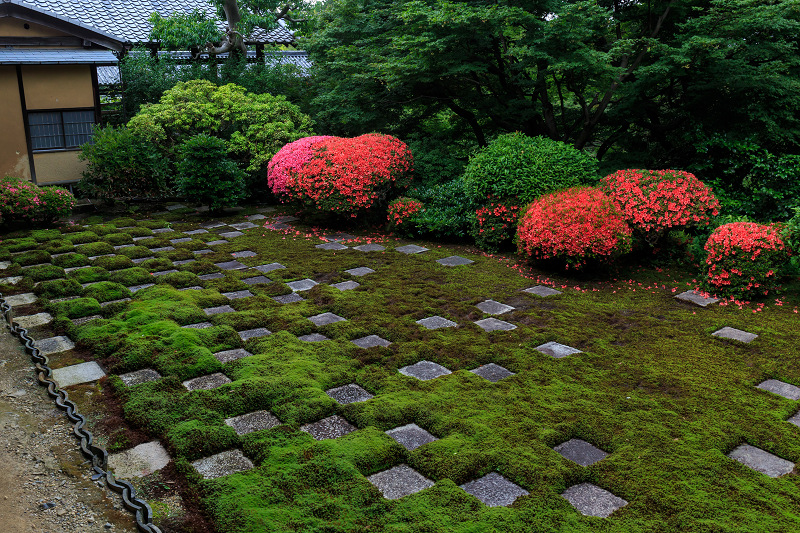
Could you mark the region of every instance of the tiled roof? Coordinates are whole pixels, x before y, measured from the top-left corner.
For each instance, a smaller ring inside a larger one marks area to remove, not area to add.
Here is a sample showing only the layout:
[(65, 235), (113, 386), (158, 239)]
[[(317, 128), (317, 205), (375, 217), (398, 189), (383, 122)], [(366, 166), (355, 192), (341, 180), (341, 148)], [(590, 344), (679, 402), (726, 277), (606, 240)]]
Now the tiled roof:
[(118, 63), (118, 59), (111, 51), (99, 50), (71, 49), (38, 49), (0, 48), (0, 64), (79, 64), (102, 65), (114, 65)]

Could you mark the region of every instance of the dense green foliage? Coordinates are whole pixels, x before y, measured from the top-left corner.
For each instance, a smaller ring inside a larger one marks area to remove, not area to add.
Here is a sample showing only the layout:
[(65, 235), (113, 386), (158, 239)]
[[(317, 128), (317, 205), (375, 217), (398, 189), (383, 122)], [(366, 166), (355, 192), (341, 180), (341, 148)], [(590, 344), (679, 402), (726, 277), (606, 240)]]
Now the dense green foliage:
[(245, 174), (228, 155), (225, 140), (201, 133), (190, 138), (180, 146), (177, 165), (178, 177), (177, 182), (178, 188), (183, 195), (192, 201), (208, 205), (213, 212), (226, 207), (233, 207), (247, 195), (244, 178)]

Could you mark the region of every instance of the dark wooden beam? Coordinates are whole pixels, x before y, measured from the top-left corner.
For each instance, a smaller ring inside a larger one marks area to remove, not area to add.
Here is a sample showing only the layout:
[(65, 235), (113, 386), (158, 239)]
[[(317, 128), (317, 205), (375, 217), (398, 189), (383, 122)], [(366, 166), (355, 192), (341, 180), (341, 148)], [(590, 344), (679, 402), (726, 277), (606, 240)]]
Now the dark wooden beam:
[(16, 72), (18, 84), (19, 95), (23, 120), (23, 126), (25, 131), (25, 135), (29, 164), (29, 168), (31, 177), (31, 181), (35, 184), (37, 183), (33, 156), (32, 143), (28, 118), (28, 113), (27, 109), (21, 65), (16, 65)]

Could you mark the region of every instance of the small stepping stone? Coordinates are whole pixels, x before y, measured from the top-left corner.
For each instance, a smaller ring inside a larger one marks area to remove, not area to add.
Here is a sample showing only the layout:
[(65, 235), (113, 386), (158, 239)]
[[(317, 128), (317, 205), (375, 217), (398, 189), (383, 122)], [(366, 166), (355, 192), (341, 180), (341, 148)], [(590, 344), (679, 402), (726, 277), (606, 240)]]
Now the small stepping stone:
[(470, 264), (475, 262), (464, 257), (456, 256), (451, 256), (449, 257), (437, 260), (436, 262), (440, 264), (440, 265), (453, 267), (456, 266), (460, 266)]
[[(83, 266), (74, 267), (66, 268), (63, 270), (68, 274), (74, 271), (83, 269), (90, 268), (90, 265), (85, 265)], [(146, 258), (141, 259), (143, 260), (147, 259), (151, 259), (154, 257), (150, 257)]]
[(344, 271), (347, 273), (354, 276), (362, 276), (370, 274), (376, 271), (372, 269), (367, 267), (358, 267)]
[(42, 355), (49, 355), (66, 351), (75, 348), (75, 344), (66, 336), (56, 336), (35, 341), (33, 346), (37, 347)]
[(246, 251), (241, 251), (232, 253), (231, 255), (235, 258), (245, 258), (254, 257), (257, 255), (255, 252), (248, 250), (244, 250)]
[(392, 468), (372, 475), (367, 477), (368, 481), (378, 488), (386, 499), (395, 500), (433, 486), (434, 482), (426, 478), (405, 464), (402, 464)]
[(227, 313), (231, 313), (235, 312), (235, 309), (228, 305), (223, 305), (215, 307), (208, 308), (204, 308), (203, 310), (207, 316), (210, 316), (218, 314)]
[(433, 316), (427, 318), (415, 321), (416, 323), (424, 327), (429, 330), (452, 327), (456, 327), (459, 325), (454, 322), (444, 318), (440, 316)]
[[(124, 244), (126, 245), (121, 245), (115, 246), (113, 247), (115, 251), (117, 251), (126, 248), (133, 247), (136, 245), (132, 244)], [(66, 255), (64, 254), (55, 254), (51, 256), (54, 257), (62, 255)]]
[[(154, 259), (154, 256), (147, 256), (149, 257), (145, 257), (134, 259), (132, 259), (132, 263), (135, 264), (140, 264), (147, 260)], [(80, 268), (88, 268), (86, 267), (77, 267)]]
[(516, 375), (515, 373), (510, 371), (503, 367), (494, 363), (489, 363), (479, 367), (470, 371), (471, 372), (493, 383), (494, 383), (511, 376)]
[(33, 315), (13, 317), (13, 321), (17, 323), (21, 327), (26, 329), (51, 323), (53, 318), (49, 313), (41, 312)]
[(798, 412), (787, 420), (787, 422), (791, 423), (799, 427), (800, 427), (800, 412)]
[(279, 263), (271, 263), (269, 264), (256, 266), (251, 268), (253, 268), (263, 273), (268, 273), (274, 270), (283, 269), (287, 268), (285, 266)]
[(244, 235), (245, 234), (239, 231), (234, 231), (232, 232), (227, 232), (219, 233), (219, 236), (223, 238), (224, 239), (230, 239)]
[(428, 432), (415, 424), (413, 423), (402, 426), (384, 432), (408, 450), (412, 451), (419, 447), (431, 442), (439, 440)]
[(108, 455), (108, 466), (113, 469), (115, 478), (120, 479), (129, 479), (137, 477), (143, 477), (162, 469), (168, 464), (171, 459), (166, 449), (157, 441), (146, 442), (123, 452)]
[(282, 222), (286, 223), (295, 221), (299, 220), (299, 218), (294, 216), (287, 215), (284, 215), (276, 217), (275, 218), (274, 220), (278, 222)]
[(309, 290), (319, 284), (311, 279), (304, 279), (299, 281), (289, 282), (288, 281), (287, 285), (292, 291), (296, 292), (305, 291)]
[(248, 269), (247, 265), (245, 265), (238, 261), (233, 260), (233, 261), (222, 262), (220, 263), (215, 263), (215, 267), (216, 266), (223, 270), (237, 270)]
[(242, 279), (243, 282), (249, 285), (263, 284), (267, 284), (272, 282), (272, 280), (264, 276), (256, 276), (250, 278)]
[(197, 276), (199, 279), (204, 281), (217, 279), (224, 278), (224, 274), (220, 273), (216, 273), (206, 274)]
[(513, 324), (494, 318), (489, 318), (477, 321), (474, 323), (487, 332), (498, 331), (509, 331), (513, 330), (517, 328), (517, 326)]
[(394, 249), (397, 251), (406, 254), (417, 254), (425, 252), (429, 250), (429, 249), (420, 246), (414, 245), (408, 245), (400, 247)]
[(131, 302), (131, 298), (121, 298), (123, 299), (119, 299), (100, 303), (100, 307), (106, 307), (110, 305), (127, 302)]
[(225, 424), (233, 428), (237, 435), (245, 435), (256, 431), (273, 428), (282, 424), (279, 420), (267, 410), (261, 410), (234, 417), (225, 419)]
[(332, 250), (336, 251), (348, 249), (350, 248), (337, 242), (327, 242), (327, 243), (316, 245), (315, 248), (319, 249), (328, 250)]
[(77, 296), (69, 296), (71, 297), (67, 297), (51, 300), (51, 302), (57, 303), (74, 300), (80, 298)]
[(620, 498), (605, 490), (590, 483), (581, 483), (568, 488), (561, 496), (567, 500), (571, 504), (582, 514), (586, 516), (603, 517), (604, 518), (609, 516), (618, 509), (628, 504), (626, 500)]
[(373, 244), (368, 244), (360, 245), (353, 248), (359, 251), (366, 252), (383, 251), (387, 248), (381, 245), (372, 243)]
[(248, 218), (250, 220), (263, 220), (267, 218), (267, 217), (262, 214), (257, 214), (253, 215), (249, 215)]
[(287, 223), (277, 222), (272, 224), (267, 225), (263, 226), (267, 229), (276, 230), (283, 230), (290, 229), (292, 226)]
[(727, 456), (743, 464), (748, 467), (764, 474), (770, 477), (776, 478), (794, 471), (794, 463), (779, 457), (756, 447), (745, 444), (738, 446)]
[(353, 340), (351, 342), (362, 348), (368, 349), (374, 347), (385, 347), (390, 346), (391, 342), (380, 337), (376, 335), (371, 335)]
[(338, 403), (342, 405), (353, 403), (363, 402), (375, 397), (357, 384), (349, 384), (327, 390), (326, 394)]
[(169, 269), (171, 270), (160, 271), (152, 273), (153, 276), (158, 277), (170, 274), (179, 272), (178, 270), (174, 269)]
[(253, 338), (258, 338), (266, 336), (271, 335), (271, 331), (267, 330), (268, 329), (261, 327), (263, 328), (256, 328), (242, 331), (238, 332), (239, 335), (242, 341), (246, 341)]
[(335, 288), (342, 291), (352, 290), (360, 286), (360, 284), (351, 280), (340, 282), (341, 283), (332, 284), (331, 287)]
[(131, 239), (135, 242), (141, 241), (142, 240), (151, 239), (154, 237), (150, 236), (140, 236), (138, 237), (134, 237)]
[(703, 296), (701, 293), (695, 290), (688, 290), (675, 296), (675, 298), (684, 301), (703, 307), (706, 307), (711, 304), (715, 303), (720, 300), (716, 298)]
[(192, 252), (193, 254), (198, 255), (203, 255), (211, 253), (213, 253), (213, 250), (209, 249), (200, 249), (202, 250), (197, 250)]
[(207, 229), (213, 229), (221, 227), (228, 225), (224, 223), (219, 221), (210, 221), (212, 222), (208, 222), (201, 224), (201, 227)]
[(180, 238), (172, 239), (168, 242), (175, 244), (187, 242), (191, 242), (193, 239), (189, 237), (183, 237), (185, 238)]
[(515, 307), (500, 303), (493, 300), (486, 300), (480, 303), (475, 306), (484, 313), (492, 315), (502, 314), (510, 311), (515, 310)]
[(232, 382), (226, 375), (219, 373), (215, 373), (208, 375), (202, 376), (182, 382), (183, 386), (190, 391), (197, 390), (211, 390)]
[[(33, 268), (47, 266), (51, 264), (49, 263), (39, 263), (31, 265), (27, 265), (20, 267), (24, 270), (25, 270)], [(101, 255), (89, 257), (88, 259), (93, 260), (99, 258), (99, 257), (114, 256), (114, 254), (104, 254), (106, 255)]]
[(756, 386), (758, 388), (764, 390), (791, 400), (800, 400), (800, 387), (774, 379), (764, 381)]
[(35, 302), (37, 298), (34, 293), (25, 293), (16, 295), (8, 296), (4, 296), (6, 303), (13, 307), (31, 304)]
[(581, 439), (573, 438), (553, 448), (555, 451), (565, 458), (582, 466), (589, 466), (605, 458), (609, 454)]
[(209, 233), (207, 229), (195, 229), (197, 230), (186, 231), (182, 232), (186, 235), (195, 235)]
[(562, 292), (552, 288), (544, 286), (539, 285), (525, 289), (521, 292), (524, 292), (542, 297), (554, 296), (555, 295), (562, 294)]
[(12, 276), (10, 277), (0, 278), (0, 284), (13, 285), (15, 285), (19, 283), (23, 278), (22, 276)]
[(231, 300), (247, 298), (254, 295), (248, 290), (239, 290), (241, 291), (226, 292), (221, 294)]
[(171, 246), (167, 246), (165, 247), (151, 248), (150, 251), (154, 253), (156, 253), (175, 250), (175, 248)]
[(69, 366), (53, 370), (53, 378), (58, 384), (62, 388), (78, 384), (87, 383), (100, 379), (106, 375), (102, 369), (97, 363), (92, 361)]
[(249, 470), (255, 467), (253, 463), (243, 454), (241, 450), (234, 449), (192, 462), (191, 464), (200, 475), (205, 479), (214, 479), (226, 476), (235, 473)]
[(186, 260), (174, 261), (173, 264), (175, 266), (180, 266), (196, 262), (198, 261), (195, 259), (188, 259)]
[(237, 230), (243, 230), (258, 227), (257, 225), (252, 223), (253, 222), (240, 222), (242, 223), (229, 224), (229, 225)]
[(120, 375), (120, 378), (126, 386), (130, 387), (144, 383), (154, 381), (162, 377), (158, 372), (152, 369), (144, 369)]
[(132, 293), (139, 292), (137, 291), (142, 290), (153, 286), (156, 285), (152, 283), (149, 283), (145, 284), (137, 285), (129, 287), (128, 286), (128, 290)]
[(349, 423), (346, 419), (338, 415), (334, 415), (314, 423), (302, 425), (299, 429), (310, 434), (316, 440), (334, 439), (348, 434), (358, 429)]
[(4, 270), (9, 268), (11, 264), (11, 262), (7, 261), (0, 261), (0, 270)]
[(330, 339), (324, 335), (317, 333), (309, 334), (298, 337), (298, 340), (305, 342), (321, 342)]
[(155, 234), (165, 233), (172, 232), (175, 230), (171, 228), (157, 228), (159, 229), (154, 229), (151, 231)]
[(291, 293), (291, 294), (273, 297), (271, 298), (275, 301), (282, 304), (296, 303), (297, 302), (304, 301), (304, 298), (295, 293)]
[(186, 207), (185, 205), (181, 204), (173, 204), (166, 206), (167, 211), (172, 211), (180, 209), (185, 209)]
[(739, 341), (745, 343), (749, 343), (758, 338), (758, 335), (741, 330), (729, 327), (723, 327), (723, 328), (711, 334), (717, 337)]
[(555, 342), (549, 342), (534, 348), (538, 351), (557, 359), (563, 358), (575, 354), (583, 352), (572, 347)]
[(464, 491), (474, 496), (490, 507), (510, 506), (518, 497), (530, 495), (529, 493), (517, 485), (508, 480), (496, 472), (491, 472), (485, 476), (476, 480), (466, 483), (460, 486)]
[(451, 371), (444, 367), (436, 363), (424, 360), (417, 363), (403, 367), (398, 370), (401, 374), (419, 379), (420, 380), (425, 381), (437, 378), (441, 376), (451, 374)]
[(200, 322), (202, 323), (198, 323), (181, 326), (182, 328), (191, 329), (204, 329), (215, 326), (213, 324), (209, 322)]
[(237, 349), (227, 350), (214, 353), (214, 357), (223, 364), (246, 357), (252, 356), (253, 354), (246, 350), (239, 348)]
[(93, 320), (97, 319), (101, 319), (104, 318), (100, 315), (91, 315), (93, 316), (89, 316), (71, 320), (74, 325), (76, 326), (80, 326), (85, 324)]
[(191, 287), (187, 287), (178, 289), (180, 291), (199, 290), (204, 290), (204, 287), (200, 286), (189, 286)]
[(342, 317), (332, 313), (326, 312), (307, 318), (314, 324), (319, 327), (343, 321), (346, 321), (346, 319)]

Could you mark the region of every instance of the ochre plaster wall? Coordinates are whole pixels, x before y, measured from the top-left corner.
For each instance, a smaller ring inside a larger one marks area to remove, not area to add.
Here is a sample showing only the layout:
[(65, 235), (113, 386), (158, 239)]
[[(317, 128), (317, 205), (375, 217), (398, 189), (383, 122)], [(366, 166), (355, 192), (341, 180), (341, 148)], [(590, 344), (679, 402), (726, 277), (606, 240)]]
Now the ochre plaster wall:
[(22, 70), (26, 105), (28, 110), (74, 108), (82, 107), (89, 108), (94, 107), (94, 103), (91, 70), (90, 65), (23, 65)]
[[(68, 36), (69, 34), (49, 28), (45, 26), (11, 17), (0, 18), (0, 35), (7, 37), (57, 37)], [(24, 29), (27, 22), (29, 29)]]
[(0, 66), (0, 116), (0, 176), (12, 176), (31, 180), (26, 140), (23, 121), (16, 70), (14, 66)]
[(78, 157), (79, 151), (59, 151), (51, 152), (35, 153), (33, 157), (37, 184), (42, 185), (49, 183), (68, 181), (76, 181), (82, 178), (82, 172), (86, 167), (86, 161), (79, 161)]

